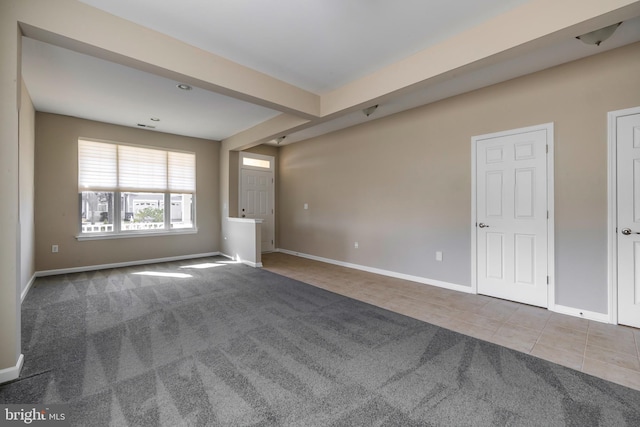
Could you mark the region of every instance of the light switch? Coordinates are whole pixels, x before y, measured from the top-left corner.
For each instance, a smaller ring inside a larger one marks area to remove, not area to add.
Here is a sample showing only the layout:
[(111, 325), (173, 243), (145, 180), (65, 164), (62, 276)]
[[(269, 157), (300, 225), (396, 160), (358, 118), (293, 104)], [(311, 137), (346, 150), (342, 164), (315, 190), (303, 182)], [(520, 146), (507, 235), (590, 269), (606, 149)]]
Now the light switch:
[(443, 259), (443, 252), (441, 251), (436, 251), (436, 261), (442, 261)]
[(308, 210), (309, 208), (309, 207), (308, 203), (304, 203), (304, 210)]

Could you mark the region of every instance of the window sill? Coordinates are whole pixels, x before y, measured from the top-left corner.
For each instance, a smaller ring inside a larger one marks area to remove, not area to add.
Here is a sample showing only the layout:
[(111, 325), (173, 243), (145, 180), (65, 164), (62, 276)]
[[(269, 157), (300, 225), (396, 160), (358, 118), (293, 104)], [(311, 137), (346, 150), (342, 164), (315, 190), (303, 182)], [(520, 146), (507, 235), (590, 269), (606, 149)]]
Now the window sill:
[(75, 236), (78, 241), (97, 240), (119, 239), (126, 238), (137, 238), (159, 236), (167, 236), (182, 235), (197, 234), (197, 228), (192, 229), (171, 231), (143, 232), (135, 232), (115, 234), (110, 233), (83, 234)]

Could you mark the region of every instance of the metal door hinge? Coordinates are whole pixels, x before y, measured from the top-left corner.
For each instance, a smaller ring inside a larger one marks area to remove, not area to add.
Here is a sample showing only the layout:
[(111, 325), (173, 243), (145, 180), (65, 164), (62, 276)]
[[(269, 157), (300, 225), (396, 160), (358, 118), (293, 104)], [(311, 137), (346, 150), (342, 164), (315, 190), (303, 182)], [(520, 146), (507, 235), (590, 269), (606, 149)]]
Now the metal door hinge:
[(550, 152), (549, 151), (549, 147), (550, 146), (546, 145), (546, 153)]
[(549, 276), (547, 276), (547, 285), (549, 285)]

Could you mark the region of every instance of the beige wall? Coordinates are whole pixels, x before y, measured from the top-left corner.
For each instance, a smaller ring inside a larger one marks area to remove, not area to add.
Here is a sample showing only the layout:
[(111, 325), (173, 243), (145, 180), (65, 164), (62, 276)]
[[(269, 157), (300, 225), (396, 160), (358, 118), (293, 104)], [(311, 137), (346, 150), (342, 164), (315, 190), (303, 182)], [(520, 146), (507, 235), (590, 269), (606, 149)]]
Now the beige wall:
[(228, 200), (229, 207), (228, 212), (228, 217), (238, 217), (239, 205), (239, 151), (229, 151), (229, 175), (228, 180), (229, 184), (228, 191), (229, 191)]
[(20, 262), (19, 219), (19, 106), (21, 97), (20, 56), (21, 41), (17, 24), (5, 2), (0, 2), (0, 160), (0, 199), (2, 203), (0, 210), (0, 229), (4, 231), (0, 243), (0, 372), (7, 372), (7, 375), (0, 375), (0, 382), (18, 378), (18, 364), (20, 352), (20, 296), (19, 269)]
[[(281, 148), (279, 166), (279, 248), (451, 283), (470, 286), (471, 278), (471, 136), (550, 122), (555, 122), (556, 304), (602, 313), (607, 313), (607, 112), (640, 105), (640, 42), (632, 45), (331, 134)], [(434, 261), (437, 250), (444, 252), (444, 262)], [(309, 210), (303, 210), (304, 203), (309, 203)], [(354, 248), (354, 241), (359, 241), (359, 249)]]
[(21, 102), (19, 114), (19, 210), (20, 232), (20, 288), (23, 293), (35, 273), (35, 235), (34, 212), (34, 173), (35, 127), (35, 110), (26, 87), (22, 81)]
[[(219, 250), (219, 231), (220, 225), (219, 204), (219, 142), (135, 129), (52, 114), (36, 113), (35, 185), (36, 267), (38, 271), (151, 259), (215, 252)], [(77, 137), (83, 137), (192, 151), (196, 153), (197, 185), (196, 201), (198, 234), (83, 241), (76, 241), (79, 226), (77, 172)], [(59, 254), (51, 253), (51, 244), (59, 244)]]

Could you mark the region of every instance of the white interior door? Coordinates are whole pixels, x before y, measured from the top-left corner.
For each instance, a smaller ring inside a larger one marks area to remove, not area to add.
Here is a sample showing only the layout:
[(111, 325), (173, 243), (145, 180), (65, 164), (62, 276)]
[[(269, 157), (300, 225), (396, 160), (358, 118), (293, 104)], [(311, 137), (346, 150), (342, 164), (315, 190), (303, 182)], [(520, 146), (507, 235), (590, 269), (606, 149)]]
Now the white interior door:
[(243, 168), (240, 175), (241, 180), (240, 189), (240, 216), (243, 217), (263, 220), (261, 227), (262, 232), (261, 237), (261, 249), (263, 253), (274, 250), (275, 227), (274, 214), (274, 200), (273, 189), (274, 185), (273, 172), (260, 170), (247, 169)]
[(640, 328), (640, 113), (617, 116), (615, 137), (617, 144), (617, 224), (618, 228), (617, 243), (618, 265), (618, 323)]
[(543, 307), (548, 306), (548, 264), (547, 260), (548, 230), (547, 177), (547, 141), (550, 127), (536, 127), (473, 138), (476, 145), (476, 265), (477, 271), (476, 276), (478, 293)]

